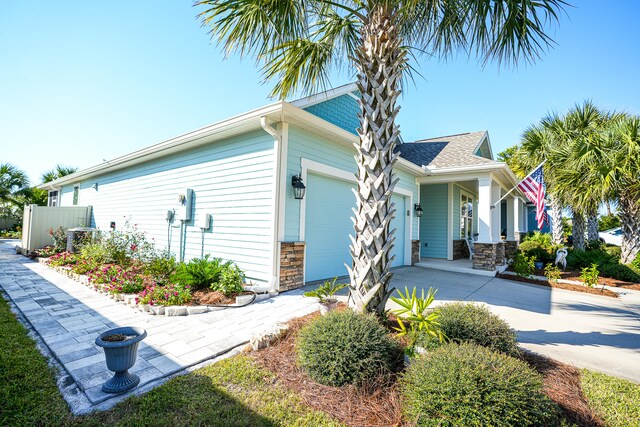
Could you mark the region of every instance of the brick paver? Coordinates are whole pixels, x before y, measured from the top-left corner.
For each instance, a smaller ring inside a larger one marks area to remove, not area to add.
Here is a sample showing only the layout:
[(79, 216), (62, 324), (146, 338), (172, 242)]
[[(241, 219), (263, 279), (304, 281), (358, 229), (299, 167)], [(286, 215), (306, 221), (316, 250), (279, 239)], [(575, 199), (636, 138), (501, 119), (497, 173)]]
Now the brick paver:
[[(16, 254), (12, 244), (0, 243), (0, 286), (42, 339), (52, 354), (71, 376), (93, 406), (114, 397), (101, 391), (101, 384), (112, 375), (106, 368), (103, 350), (95, 345), (94, 340), (101, 333), (109, 329), (122, 326), (134, 326), (146, 328), (148, 337), (141, 343), (136, 364), (131, 371), (140, 376), (142, 386), (224, 353), (250, 340), (253, 335), (284, 321), (310, 313), (317, 308), (315, 300), (303, 297), (302, 291), (293, 291), (241, 308), (232, 308), (201, 314), (182, 317), (153, 316), (117, 302), (38, 263)], [(68, 400), (73, 409), (73, 402)]]

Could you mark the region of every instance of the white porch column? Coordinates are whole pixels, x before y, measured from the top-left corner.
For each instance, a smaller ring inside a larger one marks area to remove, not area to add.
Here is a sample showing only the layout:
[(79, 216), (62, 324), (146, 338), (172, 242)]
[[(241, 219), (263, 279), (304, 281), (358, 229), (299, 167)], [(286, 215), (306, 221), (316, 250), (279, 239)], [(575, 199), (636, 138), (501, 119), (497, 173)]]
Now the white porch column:
[(522, 232), (524, 222), (522, 201), (517, 196), (514, 200), (513, 206), (514, 226), (514, 241), (519, 239), (515, 236)]
[(488, 176), (478, 178), (478, 210), (477, 214), (478, 222), (478, 242), (483, 243), (490, 243), (492, 240), (492, 211), (496, 209), (491, 209), (492, 203), (492, 179)]
[(491, 236), (492, 242), (501, 242), (501, 231), (502, 227), (501, 220), (501, 207), (500, 203), (499, 203), (493, 207), (496, 202), (500, 199), (501, 195), (501, 188), (499, 184), (491, 181), (491, 205), (493, 208), (491, 210)]
[(507, 235), (506, 240), (516, 240), (514, 232), (516, 228), (516, 224), (518, 216), (516, 211), (518, 203), (518, 200), (513, 197), (506, 197), (507, 215), (506, 231)]

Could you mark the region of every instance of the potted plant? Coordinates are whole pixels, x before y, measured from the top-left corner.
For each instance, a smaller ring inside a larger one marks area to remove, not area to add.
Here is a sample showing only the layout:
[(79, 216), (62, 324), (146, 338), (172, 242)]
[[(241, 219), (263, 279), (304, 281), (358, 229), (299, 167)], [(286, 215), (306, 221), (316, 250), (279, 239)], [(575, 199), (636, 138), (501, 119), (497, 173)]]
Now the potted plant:
[(305, 292), (304, 295), (308, 297), (312, 297), (317, 298), (320, 305), (320, 311), (323, 316), (330, 311), (335, 309), (337, 305), (337, 300), (334, 296), (336, 293), (347, 286), (347, 284), (336, 284), (337, 278), (336, 276), (332, 281), (325, 281), (323, 285), (312, 291)]
[(135, 364), (139, 343), (147, 336), (147, 332), (143, 328), (133, 327), (120, 327), (105, 332), (101, 334), (96, 338), (95, 343), (104, 349), (105, 353), (107, 367), (111, 371), (115, 372), (114, 376), (103, 384), (102, 389), (105, 393), (122, 393), (131, 389), (139, 384), (140, 379), (137, 375), (128, 373), (128, 370)]

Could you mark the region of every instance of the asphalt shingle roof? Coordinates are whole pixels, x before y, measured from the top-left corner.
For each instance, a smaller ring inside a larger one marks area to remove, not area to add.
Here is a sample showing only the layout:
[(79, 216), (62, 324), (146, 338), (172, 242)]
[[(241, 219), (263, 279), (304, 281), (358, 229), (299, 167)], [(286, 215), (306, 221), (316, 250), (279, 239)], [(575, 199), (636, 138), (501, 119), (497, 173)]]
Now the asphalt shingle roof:
[(420, 140), (413, 142), (400, 144), (396, 148), (402, 157), (419, 166), (426, 166), (438, 168), (450, 168), (455, 167), (485, 165), (498, 163), (493, 160), (474, 154), (480, 143), (486, 134), (486, 131), (481, 131)]

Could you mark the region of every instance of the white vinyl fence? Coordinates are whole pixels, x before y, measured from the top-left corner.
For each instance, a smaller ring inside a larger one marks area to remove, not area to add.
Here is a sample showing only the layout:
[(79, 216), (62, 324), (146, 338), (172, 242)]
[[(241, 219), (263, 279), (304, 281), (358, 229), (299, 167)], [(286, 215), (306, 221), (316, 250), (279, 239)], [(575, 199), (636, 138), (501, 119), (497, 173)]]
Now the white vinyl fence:
[(53, 207), (33, 205), (29, 205), (24, 208), (22, 239), (22, 250), (31, 251), (52, 244), (53, 240), (49, 234), (49, 229), (55, 229), (62, 227), (66, 230), (70, 228), (90, 225), (92, 206), (86, 206)]

